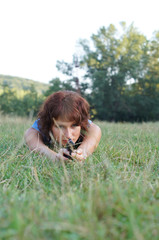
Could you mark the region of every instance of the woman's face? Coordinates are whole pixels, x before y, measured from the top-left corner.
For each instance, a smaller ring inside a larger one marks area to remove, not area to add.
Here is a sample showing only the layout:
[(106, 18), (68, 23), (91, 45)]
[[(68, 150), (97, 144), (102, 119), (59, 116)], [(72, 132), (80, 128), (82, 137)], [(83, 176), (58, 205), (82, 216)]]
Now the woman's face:
[(81, 128), (82, 127), (77, 125), (73, 122), (67, 121), (63, 121), (63, 120), (59, 118), (56, 120), (54, 120), (54, 124), (52, 128), (52, 132), (54, 137), (57, 142), (65, 146), (67, 143), (69, 138), (75, 143), (78, 139), (80, 135)]

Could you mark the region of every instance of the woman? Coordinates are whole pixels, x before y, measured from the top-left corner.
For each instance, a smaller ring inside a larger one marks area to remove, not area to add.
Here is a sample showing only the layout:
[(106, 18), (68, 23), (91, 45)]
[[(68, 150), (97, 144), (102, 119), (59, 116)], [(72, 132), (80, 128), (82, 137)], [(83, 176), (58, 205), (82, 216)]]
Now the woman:
[[(92, 154), (98, 145), (101, 137), (101, 131), (99, 127), (89, 120), (89, 106), (88, 102), (77, 93), (72, 91), (61, 91), (54, 93), (47, 98), (41, 108), (38, 114), (38, 120), (35, 121), (31, 128), (28, 129), (25, 134), (25, 138), (26, 142), (30, 149), (41, 153), (45, 155), (53, 160), (58, 160), (62, 159), (68, 161), (69, 156), (71, 153), (71, 158), (76, 159), (74, 160), (82, 161), (91, 154)], [(74, 143), (74, 148), (72, 151), (72, 153), (65, 148), (68, 144), (68, 140)], [(53, 142), (53, 151), (50, 147)], [(57, 144), (60, 150), (56, 150)]]

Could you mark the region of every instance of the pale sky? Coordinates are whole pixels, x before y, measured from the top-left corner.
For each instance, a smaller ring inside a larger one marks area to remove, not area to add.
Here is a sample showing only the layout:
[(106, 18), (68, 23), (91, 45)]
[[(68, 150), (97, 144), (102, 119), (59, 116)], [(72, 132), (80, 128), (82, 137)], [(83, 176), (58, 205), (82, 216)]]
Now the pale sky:
[(125, 21), (128, 27), (132, 22), (137, 29), (149, 38), (151, 38), (154, 31), (159, 30), (159, 0), (74, 0), (0, 0), (0, 74), (22, 77), (47, 83), (53, 78), (58, 77), (62, 77), (56, 68), (56, 60), (63, 60), (72, 63), (72, 56), (77, 50), (76, 46), (79, 39), (90, 39), (90, 37), (93, 33), (97, 33), (98, 29), (103, 26), (108, 27), (112, 22), (118, 29), (120, 21)]

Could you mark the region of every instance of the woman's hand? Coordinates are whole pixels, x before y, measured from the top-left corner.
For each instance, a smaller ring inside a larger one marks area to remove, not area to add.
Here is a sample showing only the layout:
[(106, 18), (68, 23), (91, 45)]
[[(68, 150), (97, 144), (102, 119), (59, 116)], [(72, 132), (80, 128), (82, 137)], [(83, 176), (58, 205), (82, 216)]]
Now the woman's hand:
[[(82, 162), (86, 159), (86, 155), (84, 154), (83, 149), (79, 148), (79, 149), (73, 151), (71, 155), (70, 155), (68, 150), (64, 148), (60, 149), (58, 153), (57, 152), (55, 160), (59, 161), (70, 162), (74, 160), (77, 161)], [(73, 159), (68, 158), (66, 157), (69, 156)]]
[[(58, 153), (56, 155), (56, 160), (60, 160), (61, 162), (61, 160), (67, 162), (69, 162), (73, 160), (83, 162), (86, 158), (86, 154), (84, 154), (83, 149), (79, 148), (79, 149), (73, 151), (71, 155), (70, 155), (68, 150), (64, 148), (63, 148), (61, 149), (60, 149)], [(67, 156), (70, 156), (72, 159), (67, 158)]]
[(61, 161), (65, 161), (65, 162), (69, 160), (71, 160), (65, 156), (67, 155), (70, 156), (70, 155), (67, 149), (63, 148), (61, 149), (60, 149), (58, 153), (57, 152), (55, 160)]
[(87, 156), (86, 153), (85, 154), (82, 148), (78, 148), (78, 149), (73, 151), (71, 155), (72, 158), (76, 160), (81, 162), (85, 160)]

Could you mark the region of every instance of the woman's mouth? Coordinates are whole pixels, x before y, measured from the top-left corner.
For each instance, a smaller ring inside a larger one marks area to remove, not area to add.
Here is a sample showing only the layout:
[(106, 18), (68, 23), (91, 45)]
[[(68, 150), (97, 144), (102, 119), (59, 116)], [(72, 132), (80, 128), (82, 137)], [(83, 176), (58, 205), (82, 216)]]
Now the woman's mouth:
[(68, 141), (69, 140), (62, 140), (63, 145), (66, 145)]
[(72, 139), (68, 139), (68, 140), (64, 139), (63, 141), (62, 139), (62, 144), (65, 145), (71, 143), (68, 141), (71, 140), (72, 143), (74, 141)]

